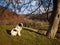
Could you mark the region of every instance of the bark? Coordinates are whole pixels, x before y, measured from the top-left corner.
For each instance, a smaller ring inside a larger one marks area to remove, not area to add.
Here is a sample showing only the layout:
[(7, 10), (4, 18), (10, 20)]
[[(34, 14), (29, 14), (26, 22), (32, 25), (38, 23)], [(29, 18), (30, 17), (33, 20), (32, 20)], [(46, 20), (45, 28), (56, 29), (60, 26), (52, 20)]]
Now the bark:
[(54, 39), (55, 36), (58, 29), (59, 21), (59, 15), (57, 14), (54, 20), (53, 25), (50, 32), (49, 31), (48, 38)]
[(48, 34), (47, 37), (53, 39), (54, 39), (55, 36), (58, 30), (58, 27), (60, 19), (60, 0), (57, 0), (57, 4), (58, 2), (57, 6), (56, 15), (53, 22), (51, 29)]

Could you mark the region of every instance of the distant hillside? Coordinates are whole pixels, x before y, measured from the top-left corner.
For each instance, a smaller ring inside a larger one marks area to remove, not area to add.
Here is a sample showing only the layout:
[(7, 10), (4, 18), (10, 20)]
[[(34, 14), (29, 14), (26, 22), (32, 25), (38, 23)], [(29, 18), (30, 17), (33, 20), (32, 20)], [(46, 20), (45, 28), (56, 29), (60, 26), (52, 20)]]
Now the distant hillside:
[[(41, 21), (42, 20), (46, 21), (47, 19), (47, 14), (46, 13), (42, 14), (37, 15), (39, 14), (33, 15), (35, 14), (28, 15), (30, 14), (26, 15), (17, 15), (16, 13), (12, 12), (6, 8), (0, 6), (0, 24), (17, 24), (18, 23), (25, 22), (25, 19), (29, 18), (27, 19), (37, 20)], [(50, 11), (48, 17), (49, 18), (51, 14), (51, 13)], [(5, 22), (6, 23), (4, 23), (4, 22)]]
[(20, 23), (26, 21), (23, 19), (25, 19), (23, 15), (17, 15), (16, 13), (12, 12), (6, 8), (0, 6), (0, 24), (15, 24)]
[(48, 20), (49, 18), (50, 17), (52, 13), (50, 12), (48, 12), (48, 16), (47, 17), (47, 13), (37, 14), (35, 14), (25, 15), (26, 17), (33, 20), (37, 20), (42, 21), (42, 20), (46, 21), (48, 17)]

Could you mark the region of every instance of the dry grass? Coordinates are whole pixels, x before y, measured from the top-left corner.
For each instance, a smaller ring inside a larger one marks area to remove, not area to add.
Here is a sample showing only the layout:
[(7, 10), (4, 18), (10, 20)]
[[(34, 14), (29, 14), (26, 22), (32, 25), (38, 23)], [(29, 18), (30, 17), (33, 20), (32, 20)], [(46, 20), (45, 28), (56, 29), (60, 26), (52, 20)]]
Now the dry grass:
[(58, 41), (57, 40), (53, 40), (46, 38), (46, 37), (39, 34), (34, 31), (30, 31), (30, 29), (23, 29), (21, 32), (22, 36), (20, 38), (19, 36), (13, 37), (7, 33), (7, 30), (11, 31), (10, 30), (15, 26), (11, 25), (0, 25), (0, 45), (60, 45)]

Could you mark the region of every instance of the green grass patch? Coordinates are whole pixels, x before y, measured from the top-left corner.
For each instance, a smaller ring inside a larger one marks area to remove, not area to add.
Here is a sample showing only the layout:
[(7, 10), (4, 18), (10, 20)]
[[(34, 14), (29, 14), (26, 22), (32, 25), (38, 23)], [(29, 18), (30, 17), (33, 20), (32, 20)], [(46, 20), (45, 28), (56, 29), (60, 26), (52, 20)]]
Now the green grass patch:
[(29, 30), (31, 29), (23, 29), (21, 32), (22, 36), (18, 37), (20, 36), (13, 37), (7, 33), (7, 30), (11, 31), (10, 30), (15, 26), (11, 25), (1, 25), (0, 28), (0, 45), (59, 45), (59, 42), (57, 40), (53, 40), (49, 39), (42, 35), (35, 33), (37, 32), (31, 31)]

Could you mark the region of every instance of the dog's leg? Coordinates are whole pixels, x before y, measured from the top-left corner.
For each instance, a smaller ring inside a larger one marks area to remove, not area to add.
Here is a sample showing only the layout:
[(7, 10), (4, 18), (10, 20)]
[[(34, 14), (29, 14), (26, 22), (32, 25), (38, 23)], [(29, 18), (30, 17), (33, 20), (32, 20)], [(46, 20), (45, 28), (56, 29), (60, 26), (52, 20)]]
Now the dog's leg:
[(20, 31), (16, 32), (18, 33), (18, 36), (22, 36), (21, 35)]

